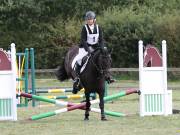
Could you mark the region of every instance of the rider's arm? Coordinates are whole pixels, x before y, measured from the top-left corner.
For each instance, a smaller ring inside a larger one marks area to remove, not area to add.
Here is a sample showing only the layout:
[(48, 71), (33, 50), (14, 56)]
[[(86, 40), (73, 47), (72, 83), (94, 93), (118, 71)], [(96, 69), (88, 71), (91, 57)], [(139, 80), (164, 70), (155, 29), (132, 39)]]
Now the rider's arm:
[(87, 40), (87, 32), (85, 26), (83, 26), (81, 33), (81, 45), (89, 54), (90, 52), (90, 51), (88, 47)]

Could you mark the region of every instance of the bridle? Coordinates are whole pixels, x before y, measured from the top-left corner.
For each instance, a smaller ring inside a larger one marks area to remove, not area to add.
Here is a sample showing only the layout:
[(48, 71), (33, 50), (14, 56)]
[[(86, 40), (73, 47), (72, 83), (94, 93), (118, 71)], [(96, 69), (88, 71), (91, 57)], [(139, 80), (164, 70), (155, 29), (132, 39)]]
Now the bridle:
[[(94, 54), (89, 57), (92, 57), (92, 59), (90, 59), (93, 65), (100, 74), (100, 76), (105, 76), (107, 72), (107, 68), (103, 68), (102, 65), (97, 65), (94, 61), (94, 56), (96, 54)], [(102, 56), (101, 57), (106, 59), (110, 57), (109, 55), (98, 54)], [(100, 53), (100, 52), (99, 51), (99, 53)]]

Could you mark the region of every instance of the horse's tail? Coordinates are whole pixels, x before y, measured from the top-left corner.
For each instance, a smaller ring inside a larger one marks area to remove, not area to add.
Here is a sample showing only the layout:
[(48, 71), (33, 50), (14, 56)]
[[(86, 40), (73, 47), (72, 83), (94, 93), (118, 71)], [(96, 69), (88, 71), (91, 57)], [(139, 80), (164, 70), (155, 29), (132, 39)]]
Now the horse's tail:
[(55, 73), (55, 75), (56, 75), (58, 80), (63, 81), (69, 78), (65, 68), (65, 60), (64, 58), (62, 65), (63, 66), (59, 66)]

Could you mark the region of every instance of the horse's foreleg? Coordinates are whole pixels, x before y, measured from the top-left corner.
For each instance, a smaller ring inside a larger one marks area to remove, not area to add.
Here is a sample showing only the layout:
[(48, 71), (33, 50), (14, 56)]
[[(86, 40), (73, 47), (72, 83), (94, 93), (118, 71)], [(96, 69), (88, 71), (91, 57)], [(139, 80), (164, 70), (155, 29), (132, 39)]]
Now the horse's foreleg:
[(84, 120), (89, 120), (89, 113), (91, 104), (90, 103), (90, 94), (89, 93), (85, 93), (86, 101), (86, 107), (85, 112), (85, 116)]
[(100, 101), (99, 106), (101, 110), (101, 120), (104, 120), (102, 121), (107, 120), (105, 116), (104, 109), (104, 102), (103, 97), (104, 99), (104, 94), (99, 94), (100, 100), (99, 98)]

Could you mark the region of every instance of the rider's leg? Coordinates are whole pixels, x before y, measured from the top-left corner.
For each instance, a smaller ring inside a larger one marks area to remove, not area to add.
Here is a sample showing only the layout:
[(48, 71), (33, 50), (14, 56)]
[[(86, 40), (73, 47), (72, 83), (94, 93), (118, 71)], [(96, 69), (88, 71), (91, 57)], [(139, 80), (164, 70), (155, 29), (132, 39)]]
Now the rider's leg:
[(73, 88), (73, 92), (72, 93), (76, 94), (80, 89), (81, 88), (80, 81), (80, 76), (79, 78), (81, 67), (83, 57), (87, 55), (89, 53), (87, 52), (86, 52), (84, 48), (79, 48), (79, 52), (77, 56), (77, 60), (75, 64), (75, 66), (76, 78), (74, 80)]
[(74, 80), (73, 89), (72, 93), (74, 94), (78, 94), (77, 93), (79, 90), (80, 82), (80, 78), (79, 75), (80, 77), (81, 64), (80, 66), (78, 62), (75, 63), (75, 68), (76, 78)]

